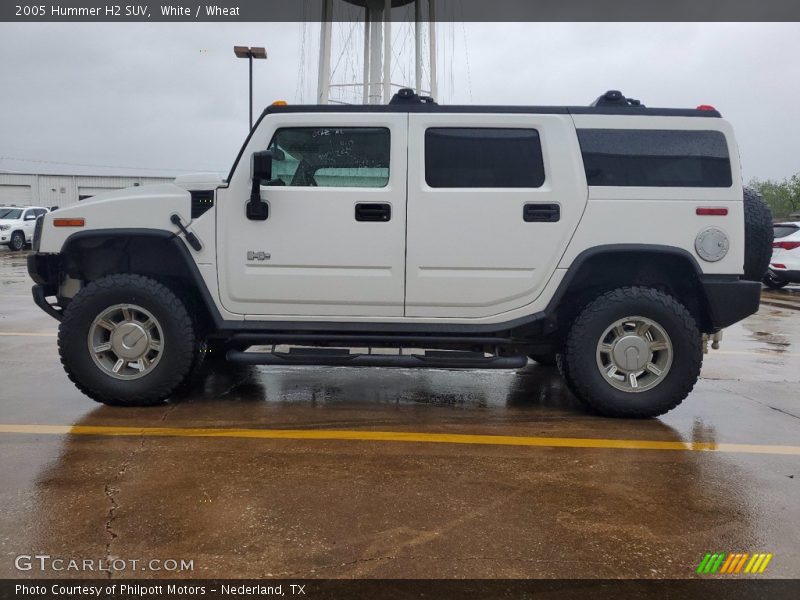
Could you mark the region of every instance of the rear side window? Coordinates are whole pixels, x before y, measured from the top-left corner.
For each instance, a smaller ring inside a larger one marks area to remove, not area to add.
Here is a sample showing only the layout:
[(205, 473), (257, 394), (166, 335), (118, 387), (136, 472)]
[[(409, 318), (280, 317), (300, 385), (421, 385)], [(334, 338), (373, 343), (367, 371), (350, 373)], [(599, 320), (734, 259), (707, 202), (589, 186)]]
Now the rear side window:
[(531, 129), (499, 128), (429, 128), (425, 134), (425, 178), (428, 185), (434, 188), (537, 188), (543, 185), (545, 177), (541, 145), (538, 131)]
[(298, 127), (278, 129), (268, 147), (273, 150), (281, 150), (282, 160), (273, 159), (273, 179), (281, 180), (286, 186), (355, 187), (382, 188), (386, 186), (389, 178), (390, 132), (387, 128), (363, 128), (359, 127), (325, 128)]
[(794, 225), (786, 224), (777, 224), (773, 226), (775, 239), (786, 237), (793, 234), (797, 232), (800, 228)]
[(588, 185), (593, 186), (695, 187), (719, 188), (732, 186), (731, 166), (725, 135), (718, 131), (592, 129), (579, 129), (578, 133)]

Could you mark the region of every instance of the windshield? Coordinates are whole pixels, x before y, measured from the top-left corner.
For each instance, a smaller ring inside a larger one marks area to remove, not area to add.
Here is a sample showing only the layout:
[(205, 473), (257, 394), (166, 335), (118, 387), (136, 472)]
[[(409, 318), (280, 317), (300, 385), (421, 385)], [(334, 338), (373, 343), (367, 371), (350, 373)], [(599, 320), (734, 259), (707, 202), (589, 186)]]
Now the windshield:
[(0, 208), (0, 219), (10, 219), (12, 220), (20, 218), (22, 210), (13, 208)]

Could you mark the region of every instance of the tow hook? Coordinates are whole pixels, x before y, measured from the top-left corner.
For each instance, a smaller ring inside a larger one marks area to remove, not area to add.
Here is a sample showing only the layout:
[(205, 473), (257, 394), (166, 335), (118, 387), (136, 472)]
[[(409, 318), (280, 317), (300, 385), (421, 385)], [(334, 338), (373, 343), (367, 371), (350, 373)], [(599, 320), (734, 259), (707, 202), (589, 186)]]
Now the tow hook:
[(708, 346), (709, 340), (711, 343), (711, 348), (718, 351), (723, 335), (723, 331), (721, 330), (710, 335), (708, 334), (703, 334), (702, 341), (703, 353), (707, 355), (709, 351)]
[(170, 220), (184, 235), (188, 243), (194, 250), (198, 252), (202, 250), (202, 244), (197, 236), (186, 228), (178, 214), (171, 214)]

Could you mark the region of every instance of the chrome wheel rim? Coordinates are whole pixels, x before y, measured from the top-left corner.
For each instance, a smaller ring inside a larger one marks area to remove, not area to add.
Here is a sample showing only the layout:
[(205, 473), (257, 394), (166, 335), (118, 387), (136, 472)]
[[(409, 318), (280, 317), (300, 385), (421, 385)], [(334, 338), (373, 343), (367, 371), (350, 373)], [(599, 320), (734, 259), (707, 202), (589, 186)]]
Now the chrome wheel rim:
[(596, 354), (597, 366), (605, 380), (615, 388), (625, 392), (640, 393), (653, 388), (664, 380), (671, 366), (673, 359), (673, 347), (670, 339), (664, 328), (654, 321), (645, 317), (631, 316), (620, 319), (609, 326), (604, 332), (598, 341)]
[(89, 328), (88, 339), (88, 349), (95, 364), (106, 374), (114, 378), (126, 380), (137, 379), (146, 375), (154, 369), (159, 362), (164, 350), (164, 338), (162, 328), (153, 314), (138, 305), (130, 304), (117, 304), (106, 309), (96, 317)]
[(13, 235), (12, 238), (12, 245), (13, 249), (17, 250), (21, 250), (23, 248), (24, 244), (24, 239), (22, 236), (18, 235)]

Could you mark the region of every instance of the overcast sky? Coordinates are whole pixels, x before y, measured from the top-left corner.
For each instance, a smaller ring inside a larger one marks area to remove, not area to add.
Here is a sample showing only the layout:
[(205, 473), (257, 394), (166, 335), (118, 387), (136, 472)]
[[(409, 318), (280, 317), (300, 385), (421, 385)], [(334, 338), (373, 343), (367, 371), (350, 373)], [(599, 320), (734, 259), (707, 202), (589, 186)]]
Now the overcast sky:
[[(283, 23), (191, 24), (16, 24), (2, 23), (0, 33), (0, 169), (34, 172), (69, 171), (70, 166), (17, 160), (143, 168), (141, 174), (174, 174), (180, 171), (228, 171), (247, 132), (247, 63), (233, 56), (232, 45), (264, 45), (270, 59), (255, 62), (255, 112), (276, 99), (313, 101), (316, 85), (318, 24)], [(685, 107), (712, 103), (732, 122), (737, 133), (746, 181), (752, 177), (782, 179), (800, 171), (800, 24), (612, 24), (459, 23), (439, 25), (440, 103), (587, 105), (606, 89), (618, 89), (650, 106)], [(341, 40), (348, 32), (346, 23), (335, 37)], [(346, 73), (349, 55), (337, 73)], [(74, 166), (75, 173), (92, 169)]]

